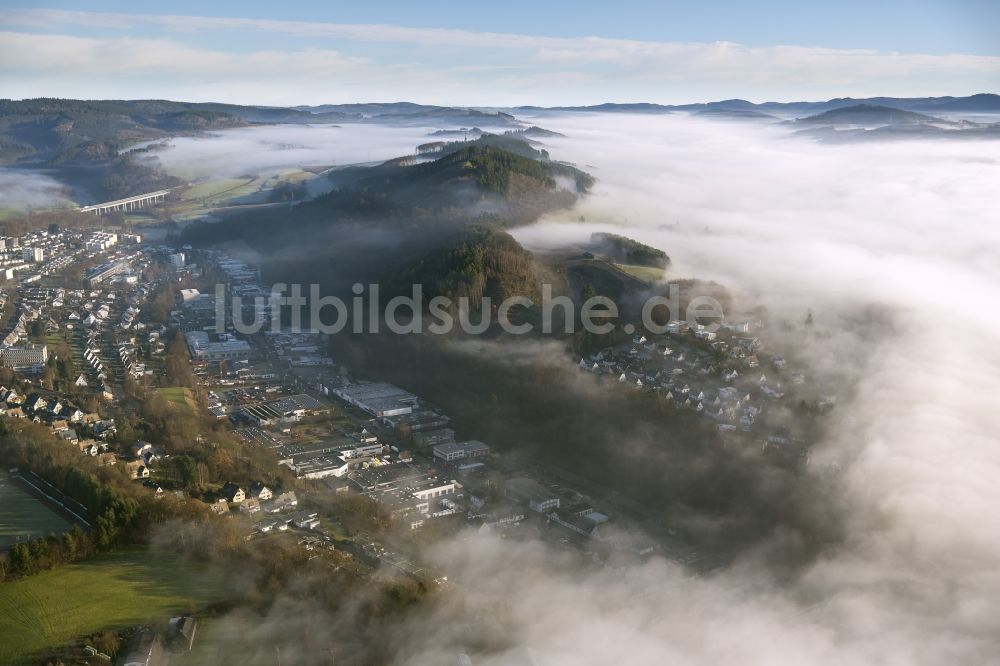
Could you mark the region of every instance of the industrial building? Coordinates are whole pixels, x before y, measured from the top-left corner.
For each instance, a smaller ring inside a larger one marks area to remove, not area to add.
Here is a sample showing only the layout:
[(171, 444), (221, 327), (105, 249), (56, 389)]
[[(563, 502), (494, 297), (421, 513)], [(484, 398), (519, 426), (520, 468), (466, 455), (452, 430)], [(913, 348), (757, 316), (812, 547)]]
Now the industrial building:
[(376, 417), (397, 416), (411, 413), (418, 400), (415, 395), (391, 384), (363, 382), (330, 389), (332, 393), (346, 402)]
[(433, 447), (433, 455), (447, 462), (464, 459), (483, 457), (489, 454), (489, 446), (478, 440), (472, 440), (458, 443), (453, 442), (449, 443), (444, 443)]
[(240, 340), (228, 334), (219, 334), (219, 341), (210, 341), (208, 333), (201, 331), (190, 331), (185, 334), (190, 353), (195, 360), (215, 361), (248, 359), (250, 351), (250, 346), (246, 341)]

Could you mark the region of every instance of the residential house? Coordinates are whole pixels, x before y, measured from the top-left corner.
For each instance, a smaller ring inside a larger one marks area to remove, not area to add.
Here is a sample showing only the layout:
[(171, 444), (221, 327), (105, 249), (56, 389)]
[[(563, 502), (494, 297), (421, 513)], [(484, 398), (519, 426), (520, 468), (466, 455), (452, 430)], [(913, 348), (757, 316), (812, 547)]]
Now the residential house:
[(98, 420), (91, 425), (91, 432), (96, 436), (102, 439), (106, 439), (110, 436), (114, 435), (117, 431), (116, 425), (112, 419), (108, 419), (104, 420)]
[(36, 394), (32, 394), (23, 404), (23, 409), (29, 413), (36, 413), (45, 410), (49, 403), (42, 397)]
[(143, 481), (143, 486), (152, 490), (156, 496), (158, 498), (163, 496), (165, 492), (163, 488), (157, 483), (153, 481)]
[(77, 408), (67, 405), (60, 412), (60, 417), (72, 423), (76, 423), (80, 422), (83, 416), (83, 412)]
[(266, 501), (272, 499), (273, 493), (269, 488), (262, 483), (258, 482), (254, 482), (249, 488), (248, 496), (256, 499), (260, 501)]
[(246, 498), (246, 495), (243, 489), (237, 485), (231, 482), (227, 482), (220, 490), (220, 495), (229, 502), (238, 504), (243, 502)]
[(297, 498), (293, 490), (278, 495), (269, 501), (262, 502), (261, 506), (262, 510), (268, 513), (277, 513), (283, 510), (289, 509), (297, 506)]
[(155, 447), (151, 444), (142, 440), (138, 440), (131, 448), (131, 453), (133, 457), (143, 460), (147, 464), (162, 457), (162, 447)]
[(320, 523), (317, 512), (301, 511), (291, 515), (291, 521), (296, 527), (304, 529), (313, 529), (319, 525)]

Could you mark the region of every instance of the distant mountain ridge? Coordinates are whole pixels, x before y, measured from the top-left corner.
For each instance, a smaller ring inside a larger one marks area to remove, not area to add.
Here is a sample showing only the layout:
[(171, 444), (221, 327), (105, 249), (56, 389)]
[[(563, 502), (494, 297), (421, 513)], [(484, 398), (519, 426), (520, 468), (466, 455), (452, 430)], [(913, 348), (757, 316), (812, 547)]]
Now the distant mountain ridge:
[(75, 100), (51, 98), (17, 100), (0, 100), (0, 163), (27, 161), (35, 163), (66, 163), (113, 159), (117, 153), (139, 142), (162, 139), (179, 134), (244, 127), (251, 124), (304, 124), (344, 122), (352, 118), (346, 114), (328, 114), (318, 115), (292, 109), (212, 103), (195, 103), (160, 100)]
[(694, 112), (694, 115), (704, 117), (721, 119), (771, 121), (780, 120), (777, 116), (752, 109), (709, 108)]
[(471, 124), (494, 128), (518, 128), (523, 125), (512, 115), (503, 111), (489, 111), (469, 107), (425, 105), (408, 102), (382, 103), (330, 104), (314, 106), (297, 106), (294, 110), (317, 115), (334, 114), (352, 118), (354, 122), (371, 122), (406, 125), (448, 124), (453, 125), (466, 125)]
[(97, 159), (110, 159), (119, 151), (139, 142), (168, 138), (173, 135), (234, 128), (257, 124), (310, 124), (377, 123), (416, 126), (443, 126), (448, 127), (476, 125), (498, 129), (520, 130), (527, 126), (508, 113), (460, 107), (431, 106), (411, 103), (325, 105), (316, 107), (277, 107), (204, 102), (182, 102), (166, 100), (81, 100), (50, 98), (19, 100), (0, 99), (0, 163), (27, 162), (36, 163), (88, 162)]
[(839, 143), (863, 141), (879, 141), (905, 139), (1000, 139), (1000, 122), (973, 122), (967, 119), (953, 119), (928, 115), (885, 106), (869, 104), (858, 104), (850, 106), (838, 108), (802, 118), (784, 121), (784, 125), (798, 128), (796, 134), (829, 143)]
[(754, 111), (787, 115), (806, 114), (816, 114), (835, 109), (865, 104), (891, 107), (905, 111), (935, 113), (961, 112), (1000, 113), (1000, 95), (991, 93), (981, 93), (963, 97), (946, 96), (942, 97), (899, 98), (889, 97), (857, 98), (836, 98), (824, 101), (769, 102), (755, 103), (740, 99), (733, 99), (701, 103), (670, 105), (651, 103), (606, 103), (594, 105), (545, 107), (537, 106), (522, 106), (513, 108), (513, 112), (540, 111), (581, 112), (617, 112), (640, 113), (696, 112), (715, 109), (731, 111)]
[(914, 125), (934, 123), (941, 123), (940, 119), (927, 115), (886, 106), (865, 103), (833, 109), (805, 118), (798, 119), (796, 123), (815, 124), (851, 124), (856, 125), (869, 124), (892, 125)]

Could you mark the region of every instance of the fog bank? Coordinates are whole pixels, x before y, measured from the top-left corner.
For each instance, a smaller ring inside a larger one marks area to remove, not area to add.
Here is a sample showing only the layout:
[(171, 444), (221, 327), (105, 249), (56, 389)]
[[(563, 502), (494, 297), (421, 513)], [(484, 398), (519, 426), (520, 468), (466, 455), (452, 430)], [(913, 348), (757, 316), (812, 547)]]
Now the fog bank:
[(66, 187), (61, 183), (47, 174), (25, 169), (13, 169), (0, 167), (0, 209), (6, 208), (21, 211), (36, 208), (42, 208), (58, 206), (66, 202)]
[(183, 178), (228, 177), (302, 167), (333, 166), (382, 161), (415, 152), (416, 145), (428, 141), (426, 134), (436, 128), (398, 127), (363, 124), (341, 125), (269, 125), (218, 131), (198, 136), (170, 138), (166, 147), (153, 153), (168, 172)]
[[(524, 628), (522, 643), (538, 652), (537, 664), (605, 664), (624, 657), (630, 663), (894, 663), (898, 664), (987, 663), (1000, 652), (1000, 530), (992, 527), (1000, 500), (1000, 413), (995, 406), (1000, 384), (1000, 230), (996, 223), (995, 183), (1000, 179), (1000, 146), (991, 142), (905, 142), (829, 146), (790, 137), (783, 128), (665, 116), (589, 116), (546, 118), (547, 126), (568, 136), (546, 141), (553, 155), (585, 165), (599, 180), (593, 194), (572, 211), (514, 233), (526, 246), (539, 248), (587, 238), (593, 230), (611, 229), (663, 249), (673, 258), (672, 276), (710, 278), (750, 294), (781, 315), (802, 316), (809, 308), (836, 343), (811, 349), (817, 364), (842, 365), (858, 382), (855, 400), (837, 406), (832, 436), (815, 447), (812, 474), (824, 474), (825, 464), (835, 460), (842, 470), (837, 483), (849, 539), (790, 581), (771, 580), (754, 553), (717, 578), (686, 581), (666, 563), (651, 564), (618, 580), (560, 577), (544, 556), (533, 566), (505, 567), (512, 545), (483, 550), (468, 569), (476, 572), (480, 559), (498, 557), (488, 575), (504, 577), (488, 593), (541, 621)], [(862, 338), (841, 327), (844, 320), (874, 316), (887, 320), (879, 336)]]

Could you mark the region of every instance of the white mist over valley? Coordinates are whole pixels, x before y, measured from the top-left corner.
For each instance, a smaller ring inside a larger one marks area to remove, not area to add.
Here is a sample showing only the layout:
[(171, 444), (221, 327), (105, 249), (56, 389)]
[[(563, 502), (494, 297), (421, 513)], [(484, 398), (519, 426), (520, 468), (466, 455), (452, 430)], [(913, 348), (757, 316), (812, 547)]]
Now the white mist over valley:
[[(591, 166), (599, 184), (575, 209), (514, 232), (526, 246), (543, 249), (586, 240), (595, 229), (614, 230), (666, 250), (673, 260), (672, 277), (707, 277), (752, 294), (776, 312), (803, 317), (811, 310), (820, 326), (833, 329), (828, 349), (812, 345), (817, 365), (842, 363), (865, 344), (864, 364), (846, 370), (858, 383), (853, 399), (837, 406), (833, 435), (815, 449), (809, 474), (837, 478), (831, 501), (848, 526), (847, 539), (790, 580), (771, 579), (759, 553), (749, 553), (729, 571), (704, 579), (690, 579), (666, 564), (652, 564), (621, 577), (597, 576), (582, 586), (547, 555), (502, 544), (458, 546), (474, 581), (495, 567), (509, 572), (481, 593), (483, 604), (512, 604), (523, 625), (525, 647), (535, 650), (540, 664), (612, 663), (626, 644), (633, 663), (720, 663), (903, 664), (988, 663), (1000, 650), (1000, 530), (992, 529), (994, 508), (1000, 503), (997, 397), (1000, 386), (1000, 230), (992, 184), (1000, 178), (997, 146), (987, 142), (906, 142), (829, 146), (790, 136), (781, 129), (671, 117), (589, 115), (545, 119), (547, 125), (569, 137), (546, 141), (555, 156)], [(875, 339), (861, 340), (835, 328), (866, 311), (879, 312), (889, 323)], [(508, 570), (499, 563), (510, 556), (531, 562)], [(781, 534), (772, 536), (772, 548), (781, 551)]]
[(260, 126), (217, 131), (204, 136), (174, 137), (162, 148), (153, 153), (167, 171), (189, 179), (230, 177), (289, 169), (342, 166), (378, 162), (413, 153), (417, 144), (427, 141), (426, 135), (432, 129), (424, 127), (390, 127), (379, 125), (353, 124), (347, 126), (329, 125), (296, 125)]

